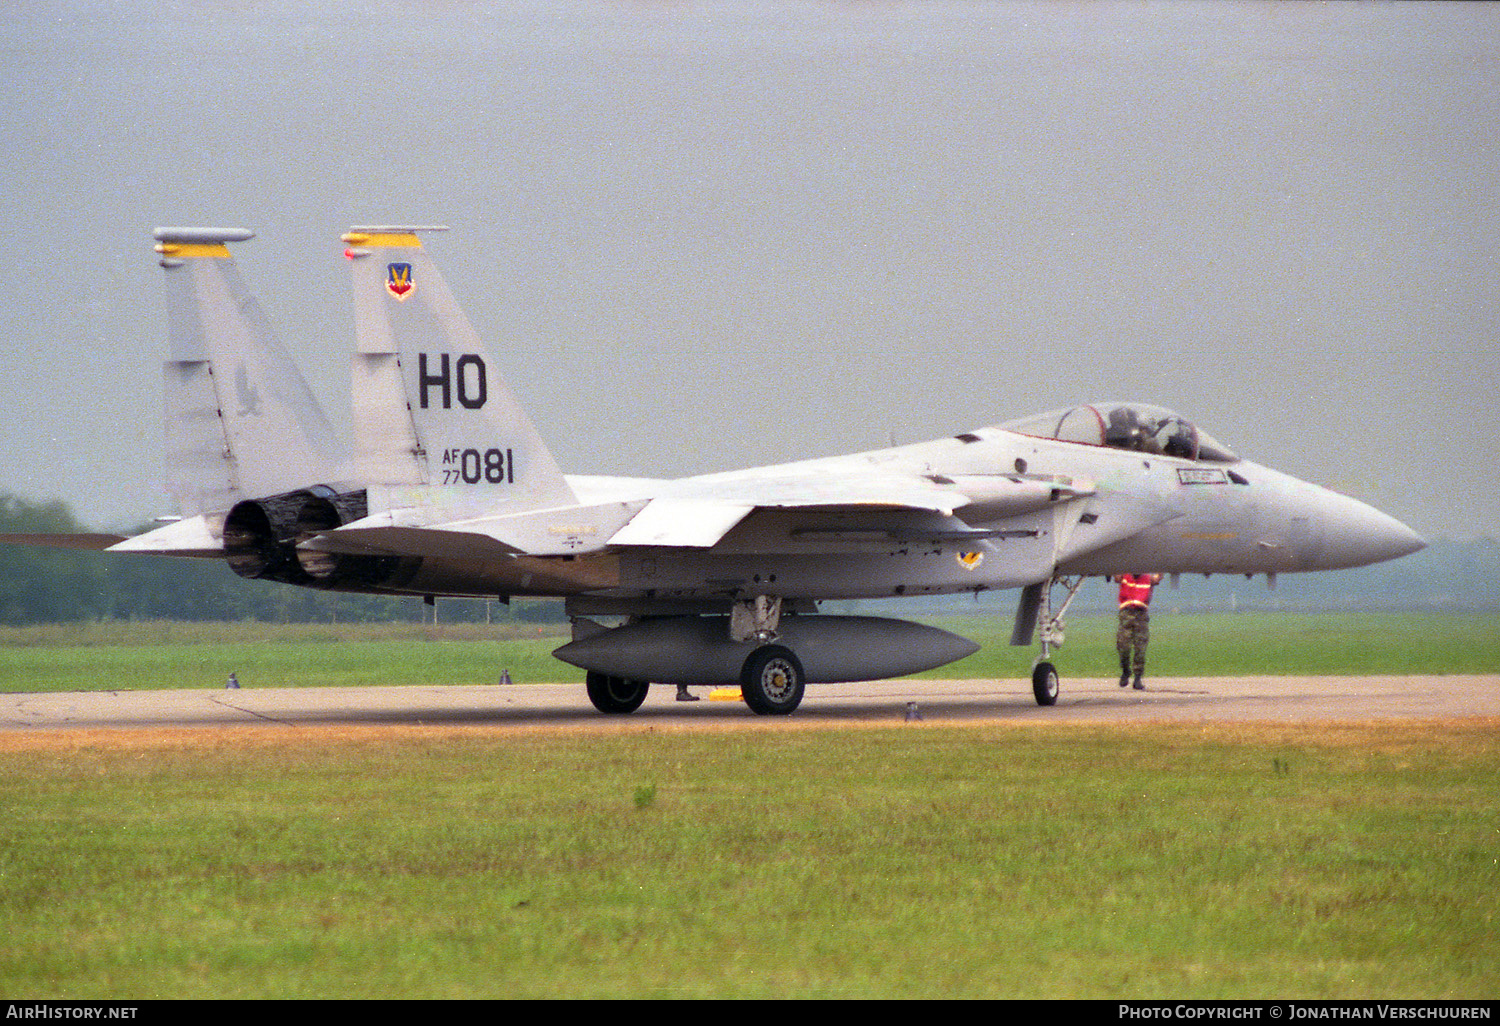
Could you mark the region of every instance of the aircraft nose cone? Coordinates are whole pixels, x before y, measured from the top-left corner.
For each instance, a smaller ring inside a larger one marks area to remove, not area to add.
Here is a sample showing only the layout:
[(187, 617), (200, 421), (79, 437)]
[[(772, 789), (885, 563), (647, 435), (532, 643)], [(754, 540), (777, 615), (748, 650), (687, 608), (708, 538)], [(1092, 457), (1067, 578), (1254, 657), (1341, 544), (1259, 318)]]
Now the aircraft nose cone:
[(1333, 503), (1325, 510), (1324, 521), (1325, 526), (1323, 559), (1328, 570), (1362, 566), (1398, 558), (1425, 548), (1427, 543), (1404, 523), (1352, 498), (1335, 494)]

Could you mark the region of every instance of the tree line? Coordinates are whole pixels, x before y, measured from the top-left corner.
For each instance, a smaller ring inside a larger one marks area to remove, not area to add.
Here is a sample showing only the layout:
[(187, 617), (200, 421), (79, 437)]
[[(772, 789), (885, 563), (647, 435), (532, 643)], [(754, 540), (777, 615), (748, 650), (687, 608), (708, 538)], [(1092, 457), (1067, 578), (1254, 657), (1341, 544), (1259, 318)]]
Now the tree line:
[[(240, 578), (221, 560), (118, 555), (99, 552), (0, 544), (0, 624), (14, 626), (94, 620), (164, 619), (190, 621), (258, 621), (296, 623), (422, 621), (435, 615), (419, 598), (342, 594)], [(59, 500), (36, 502), (11, 494), (0, 494), (0, 533), (83, 533), (91, 530), (80, 524), (67, 503)], [(555, 622), (564, 619), (560, 602), (518, 600), (511, 605), (481, 600), (443, 600), (440, 614), (443, 622)]]

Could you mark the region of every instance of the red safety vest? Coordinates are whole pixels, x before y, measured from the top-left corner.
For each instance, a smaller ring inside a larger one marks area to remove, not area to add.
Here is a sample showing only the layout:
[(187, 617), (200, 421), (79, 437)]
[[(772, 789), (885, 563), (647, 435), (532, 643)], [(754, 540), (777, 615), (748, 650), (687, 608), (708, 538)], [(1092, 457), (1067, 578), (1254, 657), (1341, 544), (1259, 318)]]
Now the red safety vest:
[(1117, 578), (1120, 584), (1119, 595), (1119, 605), (1123, 607), (1129, 605), (1137, 605), (1148, 608), (1154, 586), (1160, 579), (1159, 575), (1143, 575), (1125, 574)]

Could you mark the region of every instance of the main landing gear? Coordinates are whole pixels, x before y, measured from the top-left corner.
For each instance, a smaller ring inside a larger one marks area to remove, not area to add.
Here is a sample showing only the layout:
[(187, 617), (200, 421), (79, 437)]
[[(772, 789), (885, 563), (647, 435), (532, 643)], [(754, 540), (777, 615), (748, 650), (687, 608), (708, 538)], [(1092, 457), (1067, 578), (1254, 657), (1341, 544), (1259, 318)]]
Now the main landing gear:
[[(765, 645), (755, 649), (747, 658), (739, 676), (743, 700), (752, 711), (761, 715), (788, 715), (797, 708), (804, 694), (806, 677), (799, 659), (790, 649), (776, 645)], [(649, 691), (650, 683), (591, 671), (586, 676), (587, 694), (594, 707), (605, 714), (629, 714), (642, 705)]]
[[(1060, 691), (1058, 671), (1051, 661), (1051, 648), (1062, 646), (1064, 639), (1064, 616), (1069, 605), (1077, 593), (1085, 578), (1053, 577), (1044, 583), (1031, 586), (1027, 591), (1034, 589), (1032, 600), (1036, 604), (1031, 616), (1040, 618), (1040, 654), (1032, 669), (1032, 683), (1035, 700), (1039, 706), (1051, 706), (1056, 704)], [(1055, 584), (1060, 584), (1067, 589), (1066, 597), (1056, 612), (1052, 612), (1051, 590)], [(1021, 621), (1024, 616), (1028, 596), (1023, 594), (1022, 615), (1018, 616), (1017, 630), (1012, 640), (1013, 645), (1021, 635)], [(1022, 644), (1030, 644), (1028, 638)]]
[[(731, 646), (748, 644), (748, 653), (739, 665), (738, 678), (742, 699), (750, 710), (759, 715), (788, 715), (796, 709), (803, 698), (807, 676), (802, 663), (791, 647), (776, 642), (782, 611), (782, 599), (774, 596), (756, 596), (734, 602), (727, 619), (728, 637), (724, 643), (728, 656), (718, 669), (711, 669), (708, 675), (712, 681), (722, 681), (732, 670), (738, 655)], [(649, 681), (608, 675), (598, 671), (589, 671), (586, 677), (586, 690), (591, 702), (599, 711), (609, 714), (625, 714), (637, 710), (647, 697)], [(704, 645), (704, 640), (689, 633), (685, 642)], [(710, 643), (704, 650), (715, 651)]]
[(586, 674), (586, 688), (589, 699), (600, 712), (608, 714), (625, 714), (633, 712), (643, 704), (649, 689), (649, 682), (611, 676), (591, 671)]
[(795, 710), (803, 697), (805, 682), (803, 667), (795, 654), (787, 648), (776, 645), (765, 645), (752, 652), (745, 662), (740, 675), (741, 694), (746, 704), (753, 712), (762, 715), (786, 715)]
[(801, 662), (792, 650), (782, 645), (774, 644), (782, 612), (782, 599), (775, 596), (756, 596), (736, 601), (731, 608), (728, 627), (730, 640), (734, 642), (755, 642), (759, 645), (749, 653), (740, 670), (741, 695), (748, 708), (760, 715), (785, 715), (794, 711), (803, 699), (806, 677)]

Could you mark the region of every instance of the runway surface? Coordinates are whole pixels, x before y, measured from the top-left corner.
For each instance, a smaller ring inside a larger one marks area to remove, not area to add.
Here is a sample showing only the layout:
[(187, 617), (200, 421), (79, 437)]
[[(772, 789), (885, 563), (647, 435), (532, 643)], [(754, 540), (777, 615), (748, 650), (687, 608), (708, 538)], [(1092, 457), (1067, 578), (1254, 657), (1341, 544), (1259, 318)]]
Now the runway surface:
[(624, 723), (696, 724), (766, 724), (775, 722), (904, 721), (913, 712), (925, 722), (988, 720), (1024, 722), (1280, 721), (1442, 719), (1500, 715), (1500, 675), (1452, 676), (1159, 678), (1143, 692), (1120, 689), (1112, 679), (1065, 679), (1058, 705), (1047, 709), (1036, 706), (1028, 682), (911, 680), (810, 686), (801, 707), (787, 720), (753, 715), (740, 700), (711, 700), (709, 687), (693, 689), (701, 701), (677, 703), (672, 686), (654, 686), (641, 710), (627, 716), (605, 716), (592, 709), (581, 685), (530, 684), (418, 687), (287, 688), (0, 694), (0, 733), (89, 728), (231, 727), (286, 725), (509, 725), (531, 727)]

